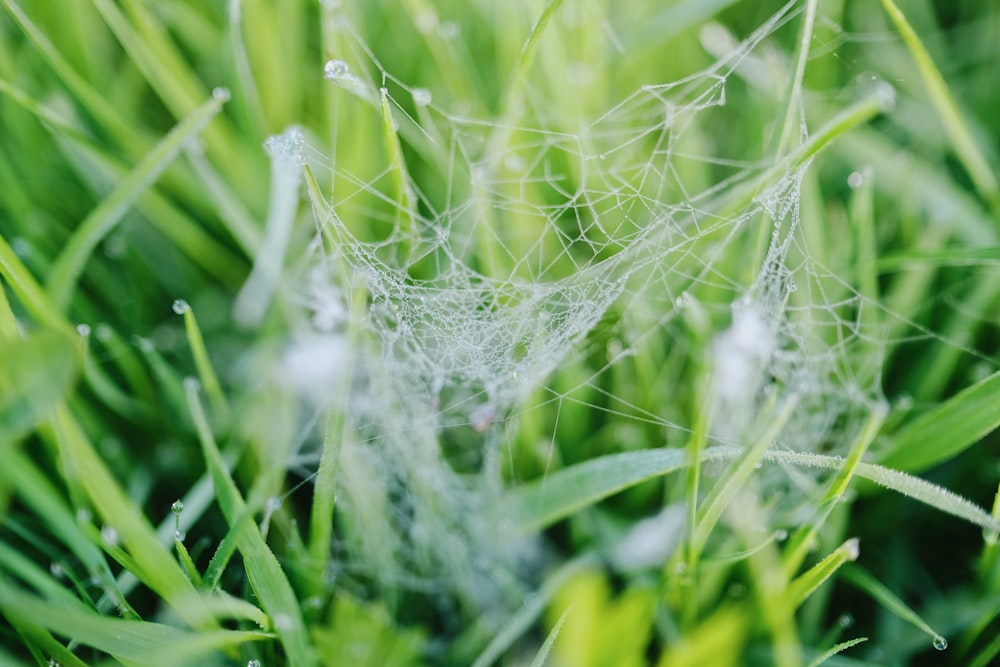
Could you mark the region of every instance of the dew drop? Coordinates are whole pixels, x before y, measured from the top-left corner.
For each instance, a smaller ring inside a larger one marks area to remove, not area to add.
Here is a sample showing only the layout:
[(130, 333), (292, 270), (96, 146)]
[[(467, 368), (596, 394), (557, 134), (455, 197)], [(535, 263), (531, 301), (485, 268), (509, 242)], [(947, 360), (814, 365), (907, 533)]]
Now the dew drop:
[(179, 315), (183, 315), (189, 309), (189, 305), (185, 300), (181, 299), (175, 299), (172, 304), (172, 309), (175, 314)]
[(147, 353), (151, 353), (155, 351), (155, 346), (151, 339), (143, 337), (136, 337), (135, 342), (138, 347), (142, 352)]
[(290, 615), (282, 613), (279, 613), (274, 616), (274, 624), (277, 629), (286, 631), (294, 628), (294, 621)]
[(184, 509), (184, 505), (182, 501), (178, 499), (172, 503), (171, 507), (171, 511), (176, 514), (182, 513)]
[(57, 579), (62, 579), (65, 573), (65, 572), (61, 564), (55, 561), (50, 563), (49, 571), (52, 576)]
[(932, 644), (935, 649), (939, 651), (947, 650), (948, 644), (947, 639), (939, 635), (934, 638)]
[(350, 69), (345, 61), (337, 59), (332, 59), (327, 62), (324, 67), (324, 75), (326, 79), (333, 81), (342, 81), (351, 77)]
[(272, 496), (267, 499), (266, 503), (265, 508), (268, 513), (272, 513), (280, 509), (282, 505), (282, 501), (281, 497), (277, 496)]
[(775, 541), (781, 542), (787, 539), (788, 535), (787, 531), (783, 529), (778, 530), (773, 533)]
[(859, 541), (856, 537), (848, 540), (844, 544), (844, 549), (849, 560), (854, 561), (860, 556), (860, 548)]
[(855, 621), (853, 616), (849, 613), (845, 613), (838, 617), (837, 623), (840, 627), (845, 629), (853, 626)]
[(863, 174), (857, 171), (853, 171), (848, 177), (847, 182), (849, 187), (856, 189), (862, 186), (864, 182)]
[(105, 524), (101, 529), (101, 537), (105, 544), (109, 546), (117, 546), (119, 541), (119, 536), (116, 529), (113, 527)]
[(81, 323), (76, 326), (76, 330), (79, 335), (83, 337), (88, 337), (91, 333), (91, 328), (88, 324)]
[(227, 102), (231, 97), (231, 93), (227, 88), (221, 87), (217, 87), (212, 90), (212, 95), (215, 100), (222, 102)]
[(261, 667), (261, 662), (257, 659), (252, 659), (247, 662), (247, 667)]
[(415, 88), (412, 92), (412, 97), (415, 105), (421, 107), (425, 107), (430, 105), (432, 101), (432, 93), (426, 88)]
[(92, 520), (92, 515), (90, 511), (84, 508), (81, 508), (76, 511), (76, 520), (80, 523), (88, 523)]

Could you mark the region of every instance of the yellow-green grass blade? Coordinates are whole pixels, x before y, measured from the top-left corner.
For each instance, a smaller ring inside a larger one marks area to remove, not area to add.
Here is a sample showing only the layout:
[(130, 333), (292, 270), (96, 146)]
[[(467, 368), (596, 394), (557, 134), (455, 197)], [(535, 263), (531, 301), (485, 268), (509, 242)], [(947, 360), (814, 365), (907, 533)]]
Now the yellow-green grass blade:
[(288, 664), (294, 667), (306, 667), (314, 664), (311, 645), (300, 607), (291, 586), (274, 554), (267, 545), (256, 524), (251, 521), (236, 522), (246, 511), (246, 505), (225, 464), (221, 452), (216, 444), (199, 399), (197, 382), (190, 377), (185, 383), (187, 403), (201, 443), (206, 464), (212, 476), (218, 503), (232, 530), (238, 530), (237, 545), (242, 555), (248, 579), (264, 609), (270, 616), (275, 631), (286, 653)]
[(997, 179), (962, 116), (947, 84), (917, 34), (910, 25), (905, 16), (893, 0), (882, 0), (882, 5), (900, 33), (916, 64), (934, 106), (957, 155), (983, 198), (996, 210), (1000, 203)]
[(857, 638), (841, 642), (819, 655), (808, 664), (808, 667), (819, 667), (824, 664), (832, 658), (846, 650), (869, 640), (867, 637), (859, 637)]
[(842, 544), (830, 554), (790, 583), (787, 593), (790, 599), (791, 605), (796, 608), (800, 606), (811, 596), (814, 591), (831, 577), (846, 563), (855, 561), (859, 555), (859, 541), (853, 537)]
[(157, 179), (187, 142), (191, 141), (221, 109), (228, 96), (224, 91), (215, 95), (188, 116), (160, 141), (113, 190), (80, 224), (51, 268), (48, 280), (48, 289), (54, 302), (63, 309), (67, 306), (87, 260), (98, 243), (111, 231), (141, 194)]
[(190, 349), (195, 362), (195, 366), (200, 380), (212, 404), (216, 417), (225, 423), (229, 413), (229, 407), (217, 375), (211, 362), (203, 337), (192, 308), (186, 301), (179, 299), (174, 302), (172, 307), (175, 313), (182, 315)]
[(905, 425), (894, 434), (879, 453), (878, 462), (884, 466), (906, 471), (919, 472), (956, 456), (974, 445), (1000, 425), (1000, 371), (969, 387)]

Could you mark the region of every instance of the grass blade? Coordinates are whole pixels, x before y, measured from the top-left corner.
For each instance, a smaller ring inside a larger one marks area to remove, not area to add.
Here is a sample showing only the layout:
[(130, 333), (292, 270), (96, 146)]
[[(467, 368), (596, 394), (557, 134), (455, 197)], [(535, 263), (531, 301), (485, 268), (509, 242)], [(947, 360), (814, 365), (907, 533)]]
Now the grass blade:
[(983, 198), (996, 210), (1000, 203), (997, 180), (987, 161), (979, 149), (977, 140), (972, 136), (944, 79), (917, 35), (893, 0), (882, 0), (882, 5), (900, 33), (916, 64), (934, 106), (959, 159), (969, 174)]
[(48, 289), (55, 304), (64, 309), (68, 304), (80, 275), (88, 258), (96, 246), (121, 219), (133, 203), (160, 175), (184, 146), (220, 111), (229, 95), (225, 90), (216, 91), (210, 99), (188, 116), (160, 141), (121, 182), (80, 224), (67, 243), (65, 248), (51, 268), (48, 281)]
[(104, 617), (80, 608), (52, 604), (16, 589), (0, 578), (0, 609), (9, 619), (29, 619), (32, 623), (61, 635), (76, 638), (79, 642), (100, 650), (121, 660), (141, 664), (149, 664), (150, 656), (156, 656), (157, 664), (165, 667), (197, 664), (197, 659), (219, 650), (267, 638), (265, 633), (222, 630), (193, 633), (163, 624)]
[[(296, 597), (276, 557), (267, 545), (255, 523), (247, 521), (240, 523), (237, 545), (243, 556), (248, 579), (266, 611), (270, 616), (276, 632), (287, 654), (288, 664), (294, 667), (305, 667), (314, 664), (309, 638)], [(199, 399), (197, 382), (190, 377), (185, 383), (187, 403), (198, 432), (207, 466), (211, 473), (220, 507), (233, 528), (232, 522), (246, 512), (246, 505), (229, 473), (213, 437)]]
[[(503, 498), (502, 505), (512, 510), (522, 531), (539, 530), (617, 493), (649, 479), (685, 468), (689, 465), (686, 451), (678, 449), (656, 449), (609, 455), (562, 469), (544, 478), (512, 489)], [(919, 478), (881, 466), (858, 462), (853, 474), (989, 530), (1000, 531), (1000, 527), (989, 513), (957, 494)], [(763, 460), (836, 471), (840, 471), (845, 463), (838, 457), (771, 449), (764, 454)], [(733, 459), (744, 451), (739, 447), (717, 446), (702, 451), (701, 461)]]
[(43, 417), (54, 409), (64, 397), (72, 385), (80, 367), (79, 346), (61, 334), (49, 331), (42, 331), (33, 334), (22, 340), (0, 342), (0, 452), (7, 453), (6, 448), (29, 431)]
[(876, 578), (865, 570), (857, 566), (844, 569), (843, 576), (856, 587), (869, 595), (898, 617), (910, 623), (924, 632), (932, 638), (934, 647), (941, 651), (947, 648), (947, 640), (938, 633), (911, 608)]
[(879, 463), (892, 468), (907, 471), (921, 471), (954, 457), (977, 443), (1000, 425), (1000, 371), (969, 387), (903, 427), (892, 437), (885, 449), (880, 452)]

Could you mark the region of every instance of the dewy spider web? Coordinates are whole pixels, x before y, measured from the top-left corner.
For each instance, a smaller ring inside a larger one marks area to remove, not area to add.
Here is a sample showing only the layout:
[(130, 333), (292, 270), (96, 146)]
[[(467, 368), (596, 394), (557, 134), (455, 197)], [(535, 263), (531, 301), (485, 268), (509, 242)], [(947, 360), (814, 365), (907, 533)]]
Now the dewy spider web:
[[(365, 80), (361, 68), (332, 60), (325, 71), (344, 100), (363, 106), (375, 121), (388, 113), (400, 137), (431, 165), (418, 176), (391, 155), (374, 175), (309, 146), (309, 160), (321, 182), (335, 182), (330, 204), (317, 206), (319, 232), (304, 263), (304, 303), (313, 313), (311, 332), (287, 356), (285, 371), (315, 398), (347, 411), (352, 429), (343, 446), (338, 505), (346, 569), (380, 580), (456, 598), (478, 612), (509, 610), (521, 602), (524, 561), (534, 552), (482, 514), (500, 486), (503, 442), (523, 401), (541, 388), (557, 402), (576, 400), (571, 390), (545, 386), (555, 370), (593, 354), (593, 332), (611, 308), (634, 315), (645, 327), (626, 331), (578, 387), (597, 388), (603, 375), (689, 310), (732, 310), (732, 325), (715, 342), (714, 437), (739, 443), (768, 392), (794, 392), (802, 406), (783, 433), (800, 450), (836, 447), (835, 432), (852, 433), (859, 415), (880, 398), (875, 373), (861, 379), (852, 374), (852, 342), (879, 338), (843, 315), (869, 307), (856, 291), (814, 262), (798, 230), (799, 185), (809, 159), (749, 162), (710, 154), (697, 123), (726, 106), (727, 85), (766, 39), (796, 14), (793, 2), (708, 69), (673, 83), (643, 86), (609, 110), (571, 132), (549, 117), (545, 92), (526, 82), (519, 111), (502, 119), (479, 119), (430, 104), (427, 90), (411, 89), (414, 107)], [(758, 235), (762, 225), (774, 227), (757, 276), (720, 267), (719, 259), (737, 238)], [(479, 461), (458, 467), (440, 452), (451, 430), (479, 439)], [(610, 395), (604, 409), (684, 431), (666, 416)], [(347, 397), (324, 395), (353, 354), (357, 358)], [(809, 291), (808, 305), (787, 305), (795, 287)], [(384, 71), (356, 37), (354, 50)], [(692, 295), (700, 288), (721, 299), (711, 304)], [(699, 182), (687, 175), (696, 166), (713, 177)], [(361, 331), (362, 342), (347, 350), (352, 331)], [(337, 25), (346, 37), (354, 35), (346, 18)], [(404, 91), (404, 85), (383, 73), (383, 82)], [(290, 150), (299, 151), (303, 139), (290, 137)], [(824, 294), (830, 283), (840, 287), (838, 296)], [(439, 172), (447, 187), (431, 187)]]

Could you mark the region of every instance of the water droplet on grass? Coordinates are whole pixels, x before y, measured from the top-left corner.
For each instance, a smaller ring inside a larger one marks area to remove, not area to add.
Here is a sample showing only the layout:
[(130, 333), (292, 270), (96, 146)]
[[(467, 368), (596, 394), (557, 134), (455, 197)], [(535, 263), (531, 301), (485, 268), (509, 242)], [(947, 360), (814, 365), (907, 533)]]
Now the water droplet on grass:
[(430, 105), (432, 101), (432, 94), (427, 88), (415, 88), (412, 92), (413, 102), (418, 106), (425, 107)]
[(221, 87), (217, 87), (212, 90), (212, 95), (215, 100), (223, 102), (227, 102), (231, 97), (231, 93), (227, 88)]
[(181, 299), (176, 299), (172, 304), (172, 309), (174, 313), (178, 315), (182, 315), (189, 309), (189, 305), (185, 300)]
[(862, 186), (864, 182), (864, 178), (863, 174), (857, 171), (853, 171), (848, 177), (847, 182), (849, 187), (853, 189), (858, 188)]
[(939, 635), (934, 638), (932, 643), (934, 648), (939, 651), (947, 650), (948, 645), (947, 639)]
[(261, 667), (261, 662), (256, 659), (252, 659), (247, 662), (247, 667)]
[(856, 561), (860, 554), (860, 547), (858, 538), (853, 538), (846, 541), (844, 545), (847, 557), (852, 561)]
[(109, 546), (117, 546), (119, 541), (119, 536), (116, 529), (113, 527), (105, 524), (101, 529), (101, 537), (105, 544)]
[(349, 67), (345, 61), (337, 59), (332, 59), (327, 62), (324, 67), (324, 75), (327, 79), (335, 82), (345, 80), (352, 77)]
[(177, 500), (172, 503), (171, 507), (171, 511), (176, 514), (180, 514), (184, 509), (184, 505), (181, 500)]
[(81, 323), (76, 326), (76, 330), (80, 336), (84, 337), (88, 337), (91, 333), (91, 328), (88, 324)]
[(294, 620), (289, 614), (279, 613), (274, 616), (274, 624), (276, 629), (287, 631), (293, 629), (295, 624)]

